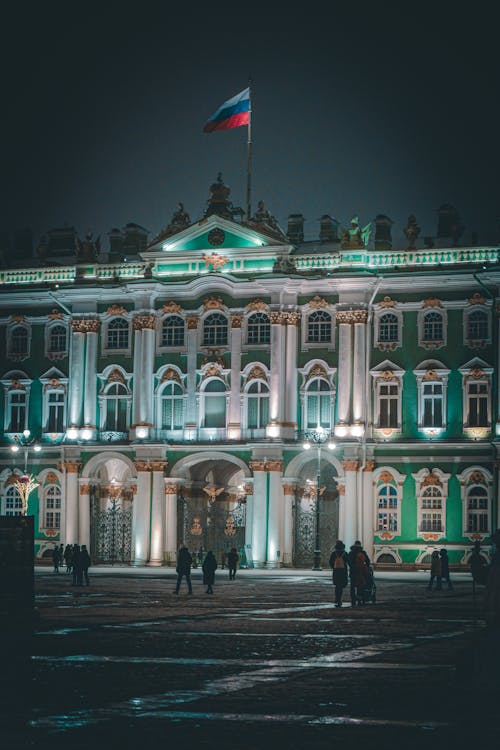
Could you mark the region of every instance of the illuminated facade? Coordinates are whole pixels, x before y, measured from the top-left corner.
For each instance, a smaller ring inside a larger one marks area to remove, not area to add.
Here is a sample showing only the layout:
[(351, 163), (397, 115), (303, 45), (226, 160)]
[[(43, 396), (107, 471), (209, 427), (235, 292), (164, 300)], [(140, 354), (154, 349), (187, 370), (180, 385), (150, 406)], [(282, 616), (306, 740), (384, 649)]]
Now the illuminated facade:
[[(44, 246), (44, 262), (29, 267), (0, 269), (3, 440), (0, 449), (1, 514), (19, 514), (22, 505), (15, 481), (27, 470), (39, 484), (29, 496), (28, 513), (35, 515), (36, 553), (40, 558), (57, 543), (87, 543), (95, 562), (119, 561), (156, 566), (173, 563), (180, 541), (217, 552), (237, 545), (248, 565), (311, 567), (318, 516), (323, 566), (337, 537), (349, 545), (359, 537), (376, 563), (423, 564), (434, 547), (447, 547), (452, 564), (466, 563), (473, 541), (480, 540), (487, 551), (491, 531), (498, 526), (499, 394), (498, 247), (459, 246), (456, 237), (442, 229), (435, 241), (419, 247), (419, 228), (411, 216), (400, 247), (393, 246), (389, 218), (377, 216), (374, 237), (354, 219), (343, 232), (332, 217), (322, 217), (319, 241), (304, 241), (302, 216), (292, 214), (285, 234), (262, 204), (250, 222), (229, 202), (229, 190), (220, 180), (213, 185), (204, 218), (192, 223), (181, 205), (168, 227), (149, 243), (138, 225), (112, 231), (106, 254), (89, 237), (61, 262)], [(319, 429), (335, 439), (336, 447), (303, 448), (304, 436)], [(124, 249), (132, 234), (140, 239), (138, 245)]]

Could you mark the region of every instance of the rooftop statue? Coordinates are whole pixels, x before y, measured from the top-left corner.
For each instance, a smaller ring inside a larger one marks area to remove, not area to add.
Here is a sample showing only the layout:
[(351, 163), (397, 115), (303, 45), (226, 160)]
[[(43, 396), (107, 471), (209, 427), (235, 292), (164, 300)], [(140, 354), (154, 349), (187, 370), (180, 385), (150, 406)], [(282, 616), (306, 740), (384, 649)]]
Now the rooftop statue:
[(347, 249), (356, 249), (365, 248), (368, 244), (370, 238), (371, 226), (371, 222), (364, 227), (360, 227), (358, 217), (354, 216), (351, 220), (351, 225), (349, 229), (343, 229), (341, 235), (341, 247)]
[(414, 215), (410, 215), (408, 219), (408, 223), (406, 228), (404, 228), (404, 233), (407, 238), (408, 242), (408, 250), (415, 249), (415, 243), (418, 237), (420, 232), (420, 228), (417, 224), (416, 218)]
[(100, 237), (93, 241), (93, 234), (89, 231), (86, 235), (84, 240), (82, 242), (77, 236), (76, 240), (77, 248), (77, 263), (86, 262), (92, 262), (96, 261), (100, 252)]

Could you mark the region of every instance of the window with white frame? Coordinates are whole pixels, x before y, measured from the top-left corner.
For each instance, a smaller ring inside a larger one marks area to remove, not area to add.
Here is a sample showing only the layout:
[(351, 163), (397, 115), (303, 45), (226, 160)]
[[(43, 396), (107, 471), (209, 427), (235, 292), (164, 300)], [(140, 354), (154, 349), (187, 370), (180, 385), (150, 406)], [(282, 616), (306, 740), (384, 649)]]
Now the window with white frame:
[(466, 408), (465, 421), (467, 427), (481, 427), (486, 428), (490, 426), (490, 384), (489, 379), (474, 379), (470, 378), (466, 380), (465, 404)]
[(443, 318), (440, 312), (434, 311), (430, 311), (424, 315), (423, 322), (423, 341), (428, 342), (439, 342), (443, 340)]
[(48, 354), (51, 355), (64, 354), (67, 350), (67, 330), (65, 326), (58, 324), (50, 327), (48, 335), (47, 350)]
[(489, 496), (488, 491), (485, 487), (478, 485), (472, 485), (467, 489), (466, 500), (466, 531), (469, 533), (489, 533)]
[(247, 323), (247, 343), (265, 345), (270, 343), (271, 329), (269, 316), (265, 313), (261, 312), (256, 312), (249, 316)]
[(422, 416), (421, 423), (422, 427), (427, 428), (443, 428), (444, 406), (444, 390), (442, 382), (428, 382), (423, 382), (421, 386), (420, 395), (422, 402), (421, 412)]
[(202, 427), (209, 428), (226, 428), (226, 387), (223, 381), (217, 378), (212, 378), (205, 383), (202, 390), (203, 400), (203, 413)]
[(104, 420), (103, 431), (125, 432), (128, 428), (128, 416), (129, 394), (127, 388), (123, 383), (115, 382), (107, 386), (102, 397), (104, 406)]
[(316, 310), (308, 315), (307, 326), (307, 343), (323, 343), (330, 344), (332, 339), (332, 319), (330, 314), (323, 310)]
[(129, 343), (129, 322), (124, 318), (120, 317), (116, 317), (109, 322), (107, 327), (106, 344), (106, 348), (110, 350), (123, 350), (128, 349)]
[(29, 331), (26, 325), (16, 325), (10, 329), (8, 353), (10, 357), (18, 357), (27, 356), (29, 352)]
[(418, 534), (426, 538), (427, 534), (434, 535), (428, 538), (435, 539), (446, 535), (446, 503), (448, 492), (448, 483), (450, 476), (437, 468), (430, 469), (424, 468), (417, 473), (412, 475), (416, 482), (417, 516), (417, 524)]
[(332, 427), (333, 407), (333, 393), (330, 385), (325, 378), (313, 378), (307, 384), (305, 394), (304, 405), (305, 409), (304, 422), (306, 429), (315, 429), (322, 428), (330, 431)]
[(5, 490), (4, 495), (4, 514), (7, 516), (22, 516), (22, 500), (17, 488), (13, 485), (8, 485)]
[(182, 388), (179, 384), (174, 381), (169, 381), (164, 386), (160, 394), (160, 409), (161, 429), (166, 430), (179, 430), (184, 428), (184, 396)]
[(161, 332), (161, 347), (183, 347), (185, 342), (185, 326), (183, 318), (178, 315), (169, 315), (163, 320)]
[(6, 414), (7, 432), (20, 433), (26, 428), (27, 406), (27, 394), (25, 390), (19, 391), (13, 390), (8, 392), (7, 397), (7, 410)]
[(400, 402), (401, 398), (399, 381), (378, 381), (376, 384), (376, 427), (382, 429), (397, 429), (400, 425)]
[(44, 528), (47, 529), (59, 530), (61, 527), (61, 491), (58, 485), (51, 484), (46, 487), (43, 494), (44, 520)]
[(480, 341), (487, 341), (489, 338), (489, 314), (484, 310), (480, 309), (476, 309), (466, 314), (466, 338), (469, 343)]
[(393, 313), (385, 313), (378, 318), (378, 342), (383, 343), (395, 343), (399, 341), (399, 321), (397, 316)]
[(221, 313), (211, 313), (205, 318), (203, 328), (203, 345), (208, 346), (224, 346), (228, 344), (228, 319)]
[(49, 433), (63, 433), (65, 430), (65, 393), (64, 389), (60, 388), (58, 389), (50, 389), (45, 392), (46, 404), (46, 416), (45, 431)]
[(248, 385), (246, 390), (247, 410), (247, 427), (250, 429), (264, 429), (269, 421), (269, 388), (267, 384), (260, 380), (254, 380)]
[(393, 533), (398, 532), (399, 522), (399, 509), (398, 492), (396, 487), (389, 483), (383, 483), (377, 487), (377, 530), (380, 532), (387, 531)]
[(420, 532), (443, 532), (445, 524), (443, 515), (445, 507), (441, 490), (437, 487), (431, 486), (424, 489), (420, 497), (420, 506), (421, 510), (420, 521)]

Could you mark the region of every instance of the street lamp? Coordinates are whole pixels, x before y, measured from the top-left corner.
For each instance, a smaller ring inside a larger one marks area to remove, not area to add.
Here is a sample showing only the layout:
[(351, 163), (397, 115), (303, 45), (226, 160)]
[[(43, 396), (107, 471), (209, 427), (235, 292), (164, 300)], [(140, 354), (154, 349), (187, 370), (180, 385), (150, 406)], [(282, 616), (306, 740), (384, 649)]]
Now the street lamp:
[(36, 481), (35, 476), (27, 471), (28, 455), (29, 448), (32, 446), (35, 452), (41, 452), (41, 446), (35, 442), (35, 437), (31, 438), (31, 433), (29, 429), (25, 429), (21, 435), (14, 437), (15, 441), (10, 447), (12, 453), (17, 454), (22, 447), (24, 454), (24, 471), (22, 475), (15, 479), (13, 483), (17, 490), (21, 498), (22, 506), (21, 513), (23, 516), (27, 514), (27, 506), (29, 496), (32, 490), (39, 486), (40, 483)]
[(303, 446), (304, 450), (309, 450), (312, 443), (317, 445), (317, 480), (316, 495), (315, 518), (316, 524), (314, 558), (313, 570), (321, 570), (320, 532), (320, 506), (321, 484), (321, 446), (328, 441), (328, 449), (333, 450), (336, 446), (332, 440), (330, 433), (320, 426), (316, 430), (306, 431)]

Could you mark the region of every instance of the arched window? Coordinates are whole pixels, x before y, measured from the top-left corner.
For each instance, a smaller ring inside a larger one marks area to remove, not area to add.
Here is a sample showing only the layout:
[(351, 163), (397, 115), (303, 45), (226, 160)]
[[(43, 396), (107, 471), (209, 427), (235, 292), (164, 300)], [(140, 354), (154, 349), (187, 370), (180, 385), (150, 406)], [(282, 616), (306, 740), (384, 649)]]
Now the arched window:
[(377, 527), (378, 531), (398, 532), (398, 515), (399, 511), (398, 504), (398, 495), (396, 487), (390, 484), (382, 484), (377, 490), (378, 500)]
[(317, 429), (319, 426), (330, 431), (332, 420), (332, 395), (329, 383), (324, 378), (315, 378), (308, 383), (307, 387), (305, 403), (306, 413), (304, 422), (307, 429)]
[(50, 354), (66, 353), (67, 348), (67, 332), (65, 327), (60, 325), (56, 325), (50, 328), (48, 350)]
[(107, 389), (104, 395), (105, 411), (105, 418), (103, 430), (107, 431), (124, 432), (128, 429), (127, 411), (128, 413), (128, 394), (126, 386), (121, 383), (112, 383)]
[(470, 533), (487, 533), (489, 530), (489, 501), (487, 489), (476, 484), (468, 489), (466, 501), (466, 530)]
[(10, 349), (9, 353), (12, 355), (28, 355), (28, 329), (24, 326), (18, 325), (12, 329), (10, 337)]
[(248, 344), (270, 344), (270, 323), (269, 316), (262, 312), (257, 312), (248, 317), (247, 330), (247, 338)]
[(489, 335), (488, 314), (482, 310), (476, 310), (468, 314), (467, 321), (467, 338), (470, 340), (483, 340), (488, 339)]
[(266, 383), (259, 381), (252, 381), (247, 389), (247, 427), (251, 429), (261, 429), (265, 428), (269, 421), (269, 388)]
[(420, 524), (420, 531), (425, 532), (440, 532), (444, 531), (444, 505), (442, 493), (440, 489), (434, 486), (431, 486), (424, 489), (420, 498), (421, 519)]
[(4, 512), (6, 516), (22, 516), (22, 500), (17, 488), (13, 485), (9, 485), (6, 490), (4, 496)]
[(311, 313), (308, 318), (308, 343), (330, 343), (332, 336), (332, 322), (330, 314), (322, 310), (318, 310)]
[(219, 346), (227, 345), (228, 341), (228, 322), (226, 317), (220, 313), (212, 313), (205, 318), (204, 325), (203, 345), (221, 345)]
[(61, 525), (61, 489), (56, 485), (49, 485), (44, 492), (44, 529), (60, 529)]
[(387, 343), (396, 342), (399, 340), (398, 322), (398, 317), (392, 313), (386, 313), (379, 318), (379, 336), (378, 338), (379, 342)]
[(47, 419), (45, 431), (49, 433), (60, 433), (64, 432), (65, 393), (62, 389), (57, 390), (52, 390), (47, 392)]
[(127, 320), (123, 318), (115, 318), (109, 322), (107, 330), (107, 348), (115, 350), (127, 349), (129, 341), (129, 324)]
[(161, 393), (160, 399), (161, 403), (161, 429), (166, 430), (178, 430), (184, 428), (184, 400), (182, 388), (178, 383), (172, 381), (166, 383)]
[(214, 378), (208, 381), (205, 386), (203, 391), (204, 399), (204, 414), (203, 427), (212, 428), (222, 428), (226, 427), (226, 388), (222, 380)]
[(180, 347), (184, 346), (185, 328), (183, 318), (177, 315), (169, 315), (164, 320), (162, 325), (161, 344), (162, 347)]
[(423, 341), (428, 342), (438, 342), (443, 341), (444, 336), (443, 333), (443, 317), (439, 312), (433, 311), (425, 314), (423, 321)]

